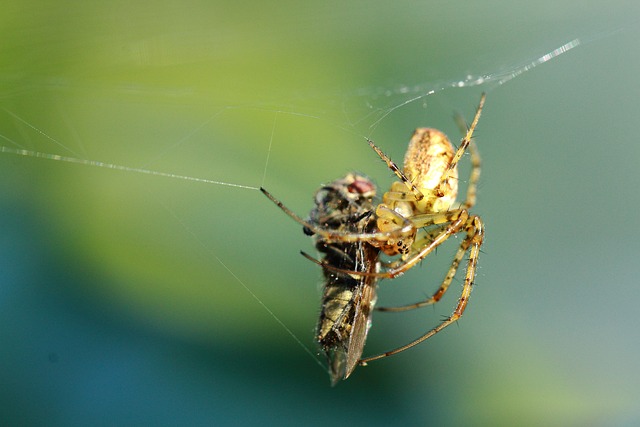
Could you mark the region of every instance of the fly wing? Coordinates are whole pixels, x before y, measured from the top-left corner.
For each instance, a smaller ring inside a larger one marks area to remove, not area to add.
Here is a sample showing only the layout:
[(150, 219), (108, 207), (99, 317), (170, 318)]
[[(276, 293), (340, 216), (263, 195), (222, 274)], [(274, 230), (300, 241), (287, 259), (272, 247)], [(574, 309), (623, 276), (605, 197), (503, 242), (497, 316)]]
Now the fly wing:
[[(360, 285), (354, 294), (353, 301), (355, 308), (353, 323), (352, 323), (348, 347), (346, 353), (346, 364), (345, 368), (344, 379), (348, 378), (356, 367), (362, 355), (368, 332), (371, 325), (371, 317), (376, 301), (377, 278), (370, 276), (359, 276)], [(365, 243), (359, 252), (358, 261), (362, 261), (363, 271), (370, 272), (377, 272), (379, 266), (377, 249)]]

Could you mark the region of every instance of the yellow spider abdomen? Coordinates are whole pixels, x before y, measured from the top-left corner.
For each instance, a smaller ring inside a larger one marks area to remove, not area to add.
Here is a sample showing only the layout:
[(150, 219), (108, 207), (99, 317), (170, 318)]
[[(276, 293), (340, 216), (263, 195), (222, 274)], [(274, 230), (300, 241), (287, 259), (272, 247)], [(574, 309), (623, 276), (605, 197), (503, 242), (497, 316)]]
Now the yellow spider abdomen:
[(405, 157), (403, 170), (406, 177), (424, 194), (425, 198), (417, 203), (417, 211), (424, 212), (439, 212), (448, 209), (456, 200), (458, 189), (458, 177), (457, 166), (449, 172), (447, 177), (443, 177), (449, 166), (454, 156), (455, 150), (452, 144), (446, 135), (440, 131), (432, 128), (417, 128), (411, 139)]

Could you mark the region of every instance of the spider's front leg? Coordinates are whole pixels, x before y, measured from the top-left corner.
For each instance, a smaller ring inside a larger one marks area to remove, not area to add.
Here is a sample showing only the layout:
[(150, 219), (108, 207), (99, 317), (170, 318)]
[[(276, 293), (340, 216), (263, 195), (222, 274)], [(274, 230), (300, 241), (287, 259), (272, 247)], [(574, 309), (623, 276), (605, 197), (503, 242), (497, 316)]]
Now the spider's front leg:
[(355, 233), (347, 231), (343, 231), (327, 229), (320, 227), (305, 220), (288, 208), (279, 200), (263, 187), (259, 190), (279, 208), (290, 217), (301, 225), (312, 234), (316, 234), (324, 239), (328, 241), (341, 242), (381, 241), (414, 232), (413, 224), (408, 219), (403, 219), (402, 224), (400, 226), (388, 231), (377, 231), (370, 233)]
[[(443, 243), (452, 235), (464, 230), (465, 225), (469, 218), (468, 210), (457, 210), (448, 212), (417, 215), (411, 219), (412, 227), (426, 227), (434, 225), (440, 225), (427, 234), (414, 241), (410, 251), (408, 251), (399, 261), (392, 263), (392, 266), (385, 271), (377, 272), (368, 272), (347, 270), (336, 267), (317, 260), (306, 253), (302, 252), (303, 256), (323, 267), (341, 273), (365, 277), (392, 278), (398, 277), (421, 261)], [(463, 257), (464, 251), (458, 256)], [(375, 241), (369, 243), (375, 246)], [(450, 272), (447, 277), (452, 273)]]

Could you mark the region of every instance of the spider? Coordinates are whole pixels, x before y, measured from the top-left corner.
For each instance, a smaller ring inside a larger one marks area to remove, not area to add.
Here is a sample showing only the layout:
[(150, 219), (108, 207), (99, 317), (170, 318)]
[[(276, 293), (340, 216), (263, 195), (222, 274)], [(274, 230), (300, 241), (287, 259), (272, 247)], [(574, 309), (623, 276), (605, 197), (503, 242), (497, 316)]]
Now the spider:
[[(344, 227), (326, 228), (302, 219), (289, 209), (262, 187), (262, 192), (289, 216), (304, 226), (306, 230), (328, 243), (332, 242), (344, 250), (351, 243), (364, 242), (390, 256), (400, 256), (396, 260), (386, 264), (384, 269), (341, 268), (326, 260), (318, 261), (303, 253), (307, 257), (327, 270), (363, 278), (391, 278), (398, 277), (417, 264), (452, 236), (461, 233), (465, 233), (448, 271), (438, 290), (429, 299), (405, 306), (378, 309), (384, 311), (400, 311), (418, 308), (438, 302), (447, 291), (465, 254), (470, 252), (461, 294), (452, 313), (437, 326), (405, 345), (377, 355), (360, 359), (357, 363), (363, 366), (370, 362), (402, 352), (426, 340), (458, 320), (464, 313), (473, 287), (480, 250), (484, 237), (484, 226), (479, 216), (469, 214), (469, 209), (475, 205), (477, 184), (480, 174), (480, 158), (472, 138), (485, 102), (485, 94), (482, 95), (474, 116), (457, 150), (445, 134), (433, 128), (418, 128), (412, 136), (406, 153), (403, 171), (368, 138), (367, 143), (399, 178), (383, 196), (382, 202), (375, 209), (375, 226), (373, 230), (362, 232), (345, 231)], [(457, 165), (468, 148), (470, 152), (472, 168), (465, 202), (456, 203), (458, 188), (458, 176)]]

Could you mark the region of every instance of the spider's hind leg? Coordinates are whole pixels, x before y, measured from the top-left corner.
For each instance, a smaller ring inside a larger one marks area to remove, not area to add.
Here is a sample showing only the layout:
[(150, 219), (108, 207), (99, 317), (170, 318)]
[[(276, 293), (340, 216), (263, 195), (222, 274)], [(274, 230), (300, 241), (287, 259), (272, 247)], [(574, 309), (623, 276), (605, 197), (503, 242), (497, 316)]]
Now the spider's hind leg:
[[(449, 288), (456, 274), (460, 264), (471, 243), (473, 230), (468, 230), (467, 235), (460, 244), (447, 273), (439, 288), (434, 292), (432, 296), (422, 301), (416, 303), (393, 307), (376, 307), (376, 310), (386, 312), (400, 312), (415, 309), (434, 304), (440, 301)], [(441, 228), (435, 228), (420, 236), (416, 243), (423, 246), (428, 244), (441, 230)]]
[(406, 350), (428, 339), (462, 317), (468, 303), (473, 286), (477, 267), (480, 250), (484, 237), (484, 225), (478, 216), (469, 216), (464, 222), (463, 230), (468, 233), (465, 239), (467, 248), (463, 253), (469, 250), (470, 252), (462, 291), (454, 311), (444, 320), (437, 326), (421, 336), (407, 344), (387, 352), (361, 359), (359, 365), (365, 365), (369, 362), (393, 355)]

